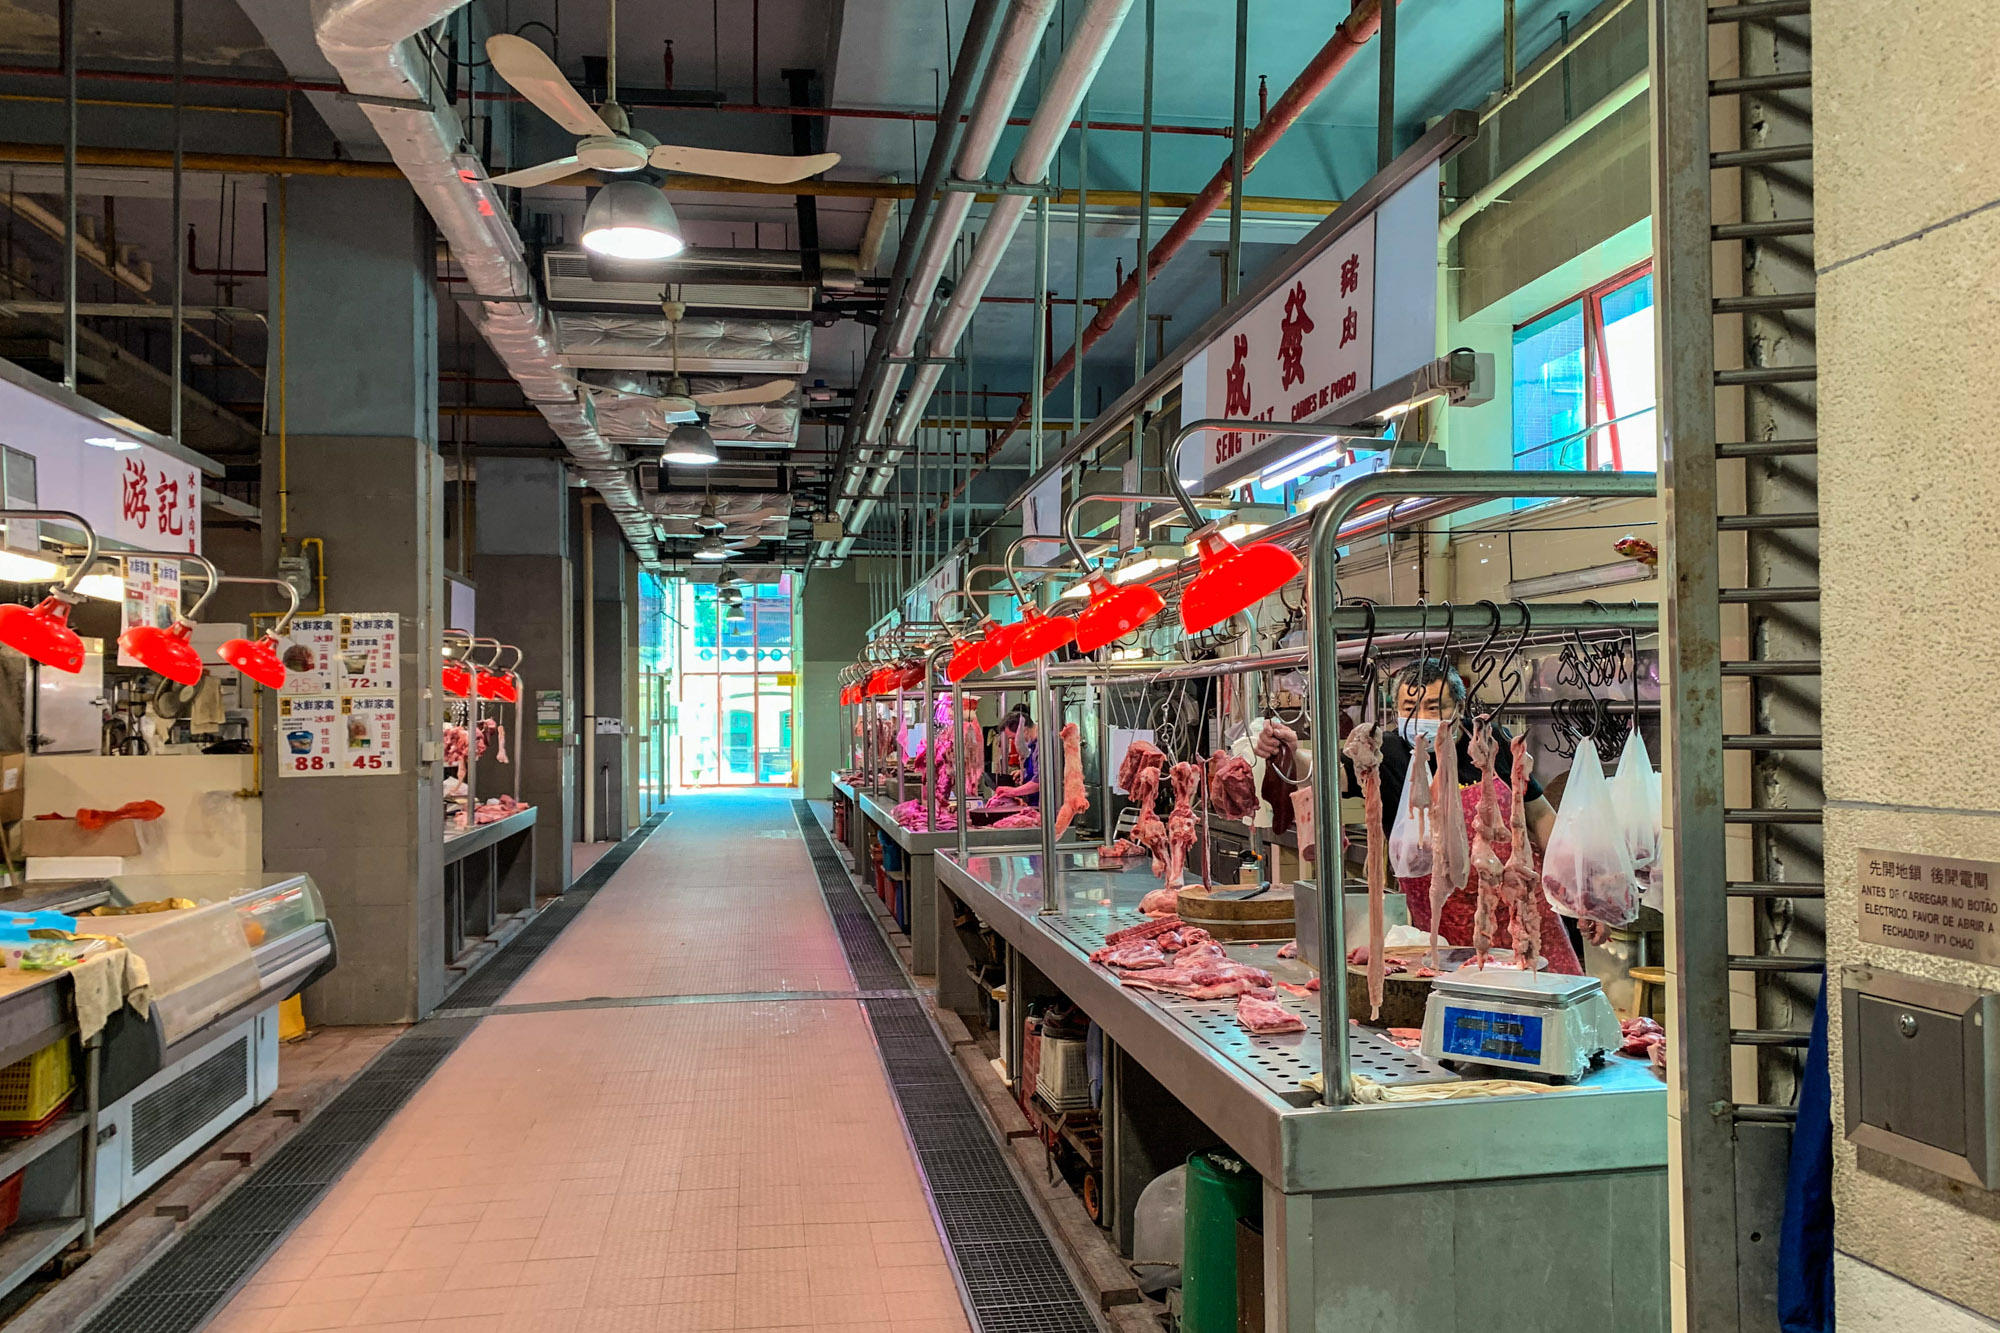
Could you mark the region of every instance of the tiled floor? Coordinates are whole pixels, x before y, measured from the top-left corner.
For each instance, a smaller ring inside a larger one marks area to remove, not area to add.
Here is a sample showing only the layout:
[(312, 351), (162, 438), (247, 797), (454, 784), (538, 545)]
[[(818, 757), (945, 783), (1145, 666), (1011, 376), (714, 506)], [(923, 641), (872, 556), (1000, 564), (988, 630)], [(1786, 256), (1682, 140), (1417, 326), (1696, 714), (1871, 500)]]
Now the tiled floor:
[(611, 842), (572, 843), (572, 878), (580, 876), (617, 843)]
[[(863, 1329), (963, 1333), (968, 1327), (862, 1013), (853, 1000), (757, 1000), (489, 1016), (210, 1327), (228, 1333), (338, 1328), (419, 1331)], [(504, 1001), (853, 988), (783, 795), (688, 797)]]

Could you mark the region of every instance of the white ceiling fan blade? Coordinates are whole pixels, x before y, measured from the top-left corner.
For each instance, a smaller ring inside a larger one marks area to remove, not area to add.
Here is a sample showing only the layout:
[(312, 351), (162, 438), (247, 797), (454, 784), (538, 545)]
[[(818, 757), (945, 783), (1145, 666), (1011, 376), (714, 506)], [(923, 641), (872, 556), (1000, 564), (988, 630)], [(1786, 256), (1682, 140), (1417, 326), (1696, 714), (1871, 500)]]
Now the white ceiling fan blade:
[(551, 58), (532, 42), (510, 34), (498, 34), (487, 39), (486, 50), (495, 72), (562, 128), (580, 136), (612, 136), (613, 131), (562, 74)]
[(763, 404), (782, 400), (796, 389), (796, 380), (774, 380), (764, 384), (693, 395), (694, 401), (704, 407), (714, 407)]
[(493, 184), (524, 188), (534, 186), (576, 175), (585, 169), (579, 166), (577, 156), (571, 155), (535, 166), (513, 171), (491, 178)]
[(649, 164), (663, 170), (774, 184), (792, 183), (827, 170), (840, 161), (840, 155), (832, 153), (798, 157), (713, 150), (678, 145), (662, 144), (651, 149)]

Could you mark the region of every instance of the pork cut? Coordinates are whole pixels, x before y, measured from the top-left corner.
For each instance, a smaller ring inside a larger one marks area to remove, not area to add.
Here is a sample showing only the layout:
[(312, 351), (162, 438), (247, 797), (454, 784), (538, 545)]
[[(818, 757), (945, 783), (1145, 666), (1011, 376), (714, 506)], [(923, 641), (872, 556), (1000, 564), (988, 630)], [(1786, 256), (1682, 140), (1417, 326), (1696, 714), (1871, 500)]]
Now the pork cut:
[(1533, 971), (1542, 955), (1541, 908), (1543, 889), (1529, 840), (1525, 810), (1526, 792), (1533, 772), (1533, 757), (1528, 749), (1525, 734), (1512, 738), (1511, 751), (1512, 759), (1510, 825), (1511, 849), (1501, 875), (1501, 900), (1510, 908), (1512, 945), (1521, 969)]
[(1383, 824), (1383, 801), (1380, 768), (1382, 760), (1379, 729), (1374, 723), (1362, 723), (1352, 728), (1342, 747), (1362, 789), (1365, 818), (1364, 862), (1368, 896), (1368, 943), (1367, 986), (1372, 1020), (1378, 1019), (1385, 992), (1386, 973), (1383, 966), (1387, 877), (1387, 847)]
[(1118, 789), (1130, 795), (1133, 791), (1140, 770), (1145, 768), (1160, 769), (1164, 764), (1166, 756), (1158, 747), (1142, 739), (1135, 739), (1128, 747), (1120, 762), (1118, 774)]
[(1306, 1031), (1306, 1022), (1274, 1000), (1261, 998), (1253, 994), (1245, 993), (1237, 1001), (1236, 1017), (1239, 1024), (1253, 1033), (1261, 1035), (1300, 1032)]
[(1148, 916), (1157, 917), (1178, 915), (1179, 889), (1163, 887), (1149, 892), (1141, 899), (1139, 910)]
[(1467, 750), (1480, 770), (1480, 785), (1475, 810), (1471, 848), (1472, 871), (1477, 881), (1477, 898), (1472, 937), (1475, 961), (1483, 968), (1493, 948), (1504, 864), (1494, 848), (1508, 835), (1501, 817), (1495, 788), (1497, 747), (1490, 716), (1483, 716), (1476, 721)]
[(1258, 811), (1258, 799), (1252, 767), (1248, 761), (1219, 748), (1210, 757), (1208, 764), (1208, 787), (1211, 809), (1225, 817), (1237, 819), (1253, 819)]
[(1272, 808), (1272, 834), (1283, 837), (1295, 824), (1295, 810), (1291, 797), (1296, 784), (1298, 736), (1293, 729), (1272, 719), (1266, 723), (1255, 741), (1255, 752), (1266, 761), (1259, 794)]
[(1193, 798), (1200, 785), (1202, 771), (1199, 765), (1187, 762), (1174, 764), (1169, 776), (1174, 792), (1174, 803), (1167, 822), (1167, 845), (1164, 870), (1164, 880), (1166, 888), (1177, 889), (1183, 887), (1186, 855), (1198, 839), (1193, 807)]
[(1087, 810), (1089, 805), (1087, 789), (1082, 771), (1079, 728), (1077, 723), (1067, 723), (1060, 729), (1060, 740), (1062, 751), (1062, 799), (1055, 815), (1055, 832), (1059, 838), (1068, 828), (1076, 816)]
[(1162, 770), (1158, 763), (1138, 768), (1128, 792), (1139, 813), (1132, 830), (1132, 839), (1151, 852), (1153, 873), (1164, 877), (1168, 835), (1167, 825), (1158, 817), (1155, 807)]

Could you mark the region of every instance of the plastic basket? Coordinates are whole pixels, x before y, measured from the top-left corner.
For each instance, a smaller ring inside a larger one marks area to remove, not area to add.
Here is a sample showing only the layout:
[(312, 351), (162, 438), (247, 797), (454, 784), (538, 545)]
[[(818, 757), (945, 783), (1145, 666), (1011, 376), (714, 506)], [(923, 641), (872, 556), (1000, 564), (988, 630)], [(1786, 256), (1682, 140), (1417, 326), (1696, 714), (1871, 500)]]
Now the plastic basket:
[(1044, 1102), (1055, 1110), (1086, 1110), (1092, 1105), (1085, 1043), (1081, 1040), (1043, 1036), (1040, 1043), (1040, 1056), (1036, 1080), (1036, 1091)]
[(0, 1071), (0, 1134), (6, 1134), (17, 1126), (38, 1125), (60, 1109), (74, 1091), (76, 1084), (69, 1040), (65, 1038), (46, 1047)]
[(0, 1231), (11, 1228), (19, 1218), (24, 1172), (16, 1172), (3, 1183), (0, 1183)]

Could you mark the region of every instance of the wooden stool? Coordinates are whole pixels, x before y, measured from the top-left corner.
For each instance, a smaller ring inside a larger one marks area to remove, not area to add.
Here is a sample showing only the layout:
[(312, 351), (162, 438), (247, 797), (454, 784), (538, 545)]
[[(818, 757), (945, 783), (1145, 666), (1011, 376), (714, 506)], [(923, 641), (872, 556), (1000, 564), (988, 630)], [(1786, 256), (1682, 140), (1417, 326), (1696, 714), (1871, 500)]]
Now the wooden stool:
[(1666, 973), (1664, 967), (1648, 966), (1632, 967), (1628, 973), (1634, 984), (1634, 1017), (1651, 1017), (1651, 1006), (1648, 993), (1650, 988), (1659, 990), (1663, 996), (1666, 982)]

